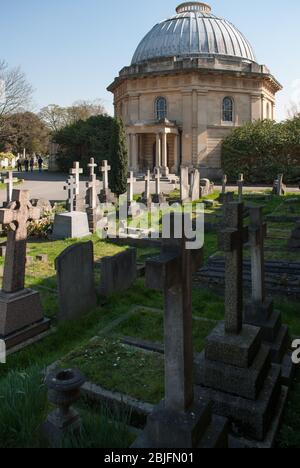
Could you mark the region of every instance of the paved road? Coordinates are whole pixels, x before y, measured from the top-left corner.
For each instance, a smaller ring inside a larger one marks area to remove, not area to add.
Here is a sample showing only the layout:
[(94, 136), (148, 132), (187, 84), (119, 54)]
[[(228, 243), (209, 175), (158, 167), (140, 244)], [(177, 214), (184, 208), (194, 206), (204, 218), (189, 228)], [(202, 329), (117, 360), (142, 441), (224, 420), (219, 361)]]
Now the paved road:
[[(54, 201), (63, 201), (67, 199), (67, 192), (63, 189), (66, 180), (68, 176), (64, 174), (44, 172), (41, 174), (37, 172), (31, 173), (21, 173), (15, 172), (14, 176), (24, 180), (24, 183), (17, 187), (20, 188), (30, 190), (30, 198), (45, 198)], [(144, 182), (136, 182), (134, 192), (137, 194), (141, 194), (144, 190)], [(162, 183), (161, 186), (163, 192), (168, 193), (176, 187), (171, 184)], [(262, 191), (271, 187), (245, 187), (245, 191)], [(6, 198), (6, 194), (5, 190), (0, 190), (0, 202), (3, 202)], [(296, 193), (300, 193), (299, 188), (289, 188), (288, 191)], [(81, 188), (84, 190), (86, 179), (83, 178), (81, 182)], [(233, 186), (227, 186), (229, 191), (237, 190), (237, 187)], [(153, 181), (151, 189), (154, 193), (155, 188), (155, 184)], [(216, 190), (220, 190), (221, 186), (216, 186)], [(99, 181), (99, 187), (102, 187), (102, 183)]]

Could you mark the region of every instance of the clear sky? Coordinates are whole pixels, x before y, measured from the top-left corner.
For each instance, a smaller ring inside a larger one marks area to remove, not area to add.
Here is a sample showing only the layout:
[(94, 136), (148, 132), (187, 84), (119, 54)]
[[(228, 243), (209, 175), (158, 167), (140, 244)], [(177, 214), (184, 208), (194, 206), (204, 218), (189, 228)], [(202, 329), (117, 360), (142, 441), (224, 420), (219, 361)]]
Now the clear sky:
[[(4, 0), (0, 0), (1, 14), (0, 41), (0, 56), (12, 65), (20, 65), (35, 88), (35, 109), (51, 103), (69, 105), (80, 99), (102, 99), (107, 109), (112, 113), (112, 96), (105, 90), (120, 69), (129, 64), (136, 47), (145, 34), (158, 22), (173, 15), (179, 0)], [(296, 100), (300, 103), (300, 0), (253, 0), (249, 1), (233, 0), (211, 0), (212, 12), (228, 19), (244, 33), (254, 48), (258, 61), (268, 66), (276, 77), (284, 86), (284, 91), (278, 95), (277, 118), (284, 118), (291, 99)]]

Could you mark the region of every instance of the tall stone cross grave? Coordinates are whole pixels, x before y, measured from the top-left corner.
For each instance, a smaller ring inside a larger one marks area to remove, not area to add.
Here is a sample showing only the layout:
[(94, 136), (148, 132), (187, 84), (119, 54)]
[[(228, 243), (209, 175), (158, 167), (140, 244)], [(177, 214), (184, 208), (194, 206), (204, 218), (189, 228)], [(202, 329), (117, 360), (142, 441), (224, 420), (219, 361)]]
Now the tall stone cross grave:
[(147, 201), (150, 198), (151, 194), (151, 174), (149, 169), (145, 177), (145, 192), (144, 196)]
[(104, 160), (100, 169), (103, 175), (103, 190), (108, 190), (109, 188), (109, 180), (108, 176), (110, 169), (111, 171), (111, 166), (108, 165), (108, 161), (106, 159), (105, 162)]
[(158, 197), (160, 195), (161, 191), (161, 177), (160, 168), (158, 167), (155, 174), (155, 193)]
[(80, 193), (80, 175), (83, 174), (83, 170), (84, 169), (80, 168), (80, 164), (79, 162), (75, 162), (73, 163), (73, 167), (74, 168), (70, 169), (70, 175), (73, 176), (74, 176), (76, 185), (76, 198)]
[(248, 228), (243, 228), (243, 218), (244, 204), (232, 202), (225, 205), (225, 211), (224, 228), (219, 235), (219, 239), (220, 249), (225, 252), (225, 332), (231, 334), (240, 334), (243, 324), (243, 244), (248, 241)]
[(97, 178), (95, 172), (96, 167), (97, 169), (97, 165), (95, 162), (94, 158), (91, 158), (88, 167), (90, 171), (89, 180), (86, 184), (87, 192), (87, 198), (88, 208), (91, 210), (95, 210), (97, 207)]
[(40, 209), (31, 206), (29, 199), (29, 192), (24, 190), (13, 190), (12, 197), (12, 201), (8, 208), (0, 210), (0, 225), (8, 226), (7, 251), (5, 261), (3, 283), (2, 290), (6, 293), (14, 293), (24, 289), (25, 285), (26, 252), (27, 238), (27, 222), (30, 220), (38, 220), (40, 217)]
[(6, 207), (12, 201), (13, 185), (19, 180), (13, 177), (13, 173), (12, 171), (8, 171), (6, 177), (4, 180), (4, 184), (6, 184), (7, 188), (7, 192)]
[(227, 175), (225, 174), (224, 173), (222, 180), (222, 196), (225, 197), (227, 183), (228, 181)]
[(71, 213), (75, 211), (76, 191), (76, 184), (75, 179), (72, 175), (65, 184), (68, 184), (64, 186), (64, 190), (68, 191), (68, 200), (67, 205), (68, 203), (68, 209)]
[(201, 265), (203, 260), (202, 249), (190, 251), (186, 249), (186, 239), (184, 235), (181, 239), (175, 239), (174, 230), (175, 219), (181, 223), (183, 233), (185, 216), (181, 213), (171, 215), (171, 238), (163, 241), (161, 254), (158, 258), (148, 261), (146, 265), (146, 286), (156, 290), (163, 290), (165, 306), (164, 314), (165, 372), (165, 409), (179, 413), (184, 413), (193, 403), (194, 398), (193, 381), (193, 353), (192, 320), (192, 275)]
[(129, 203), (133, 202), (134, 192), (134, 184), (136, 181), (136, 177), (135, 179), (134, 174), (132, 171), (129, 173), (129, 177), (127, 180), (128, 187), (127, 190), (127, 199)]
[(249, 235), (251, 250), (251, 265), (252, 287), (252, 302), (259, 307), (264, 304), (266, 297), (265, 280), (264, 257), (264, 240), (267, 235), (267, 225), (263, 221), (263, 211), (262, 207), (250, 207), (250, 218)]

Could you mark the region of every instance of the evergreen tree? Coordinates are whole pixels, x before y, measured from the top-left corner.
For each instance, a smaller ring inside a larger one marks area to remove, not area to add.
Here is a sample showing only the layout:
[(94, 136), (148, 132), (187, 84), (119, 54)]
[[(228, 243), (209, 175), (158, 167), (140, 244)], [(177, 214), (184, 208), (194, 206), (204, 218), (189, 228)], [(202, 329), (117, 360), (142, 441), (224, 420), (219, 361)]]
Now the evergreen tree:
[(110, 180), (110, 188), (112, 192), (119, 196), (127, 192), (127, 188), (128, 166), (128, 152), (126, 134), (125, 130), (124, 125), (121, 119), (115, 119), (112, 129), (110, 149), (110, 155), (109, 160), (111, 165)]

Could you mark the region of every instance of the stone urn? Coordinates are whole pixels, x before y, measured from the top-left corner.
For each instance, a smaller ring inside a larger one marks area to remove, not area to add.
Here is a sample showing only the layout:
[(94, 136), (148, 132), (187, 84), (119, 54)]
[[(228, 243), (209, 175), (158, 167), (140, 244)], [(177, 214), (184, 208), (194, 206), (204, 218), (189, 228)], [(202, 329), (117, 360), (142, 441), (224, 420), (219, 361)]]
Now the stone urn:
[(58, 407), (51, 413), (50, 413), (46, 422), (43, 427), (43, 431), (51, 446), (56, 447), (60, 447), (63, 441), (64, 437), (68, 434), (76, 435), (80, 434), (81, 426), (81, 421), (79, 415), (71, 406), (77, 402), (80, 398), (80, 391), (82, 386), (86, 380), (79, 370), (67, 369), (69, 370), (60, 370), (50, 373), (45, 380), (45, 384), (48, 389), (48, 396), (49, 402)]

